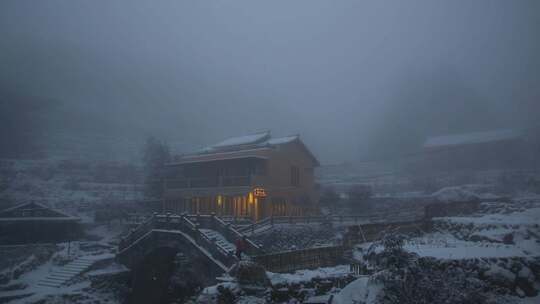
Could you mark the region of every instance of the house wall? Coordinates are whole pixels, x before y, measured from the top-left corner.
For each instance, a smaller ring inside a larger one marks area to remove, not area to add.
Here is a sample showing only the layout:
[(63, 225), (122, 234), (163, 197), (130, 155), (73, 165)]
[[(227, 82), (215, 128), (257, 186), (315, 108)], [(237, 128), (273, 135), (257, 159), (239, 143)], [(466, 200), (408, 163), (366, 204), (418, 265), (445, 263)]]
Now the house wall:
[[(268, 184), (272, 187), (289, 188), (293, 194), (306, 193), (313, 202), (318, 202), (318, 197), (315, 185), (314, 168), (315, 167), (312, 159), (305, 154), (301, 145), (295, 142), (284, 145), (281, 145), (274, 155), (269, 161), (269, 179)], [(299, 178), (299, 182), (297, 186), (291, 184), (291, 167), (294, 166), (298, 168)]]
[(36, 221), (32, 221), (14, 221), (10, 222), (6, 221), (0, 223), (0, 245), (6, 245), (53, 242), (58, 242), (75, 240), (81, 237), (84, 231), (78, 222), (70, 221), (46, 221), (48, 220)]

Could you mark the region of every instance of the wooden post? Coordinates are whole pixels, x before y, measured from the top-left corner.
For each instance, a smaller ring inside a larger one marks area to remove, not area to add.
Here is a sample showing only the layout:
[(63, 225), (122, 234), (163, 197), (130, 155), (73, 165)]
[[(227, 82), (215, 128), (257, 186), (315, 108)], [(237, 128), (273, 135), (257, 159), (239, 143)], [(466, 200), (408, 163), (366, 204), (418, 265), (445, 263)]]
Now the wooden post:
[(215, 231), (217, 226), (216, 216), (215, 212), (213, 212), (209, 215), (211, 215), (211, 226), (212, 226)]
[(171, 213), (169, 212), (167, 212), (166, 216), (165, 225), (165, 229), (170, 229), (170, 219)]

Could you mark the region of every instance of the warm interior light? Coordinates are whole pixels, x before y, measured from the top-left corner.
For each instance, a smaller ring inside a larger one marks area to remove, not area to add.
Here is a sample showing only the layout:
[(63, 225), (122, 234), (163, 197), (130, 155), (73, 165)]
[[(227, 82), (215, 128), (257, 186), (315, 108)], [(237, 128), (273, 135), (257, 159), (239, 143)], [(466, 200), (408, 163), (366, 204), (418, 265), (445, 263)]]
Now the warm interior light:
[(223, 196), (219, 195), (217, 197), (217, 202), (220, 207), (222, 204), (222, 197)]
[(253, 193), (251, 192), (249, 192), (248, 197), (248, 201), (250, 204), (253, 203), (254, 199)]

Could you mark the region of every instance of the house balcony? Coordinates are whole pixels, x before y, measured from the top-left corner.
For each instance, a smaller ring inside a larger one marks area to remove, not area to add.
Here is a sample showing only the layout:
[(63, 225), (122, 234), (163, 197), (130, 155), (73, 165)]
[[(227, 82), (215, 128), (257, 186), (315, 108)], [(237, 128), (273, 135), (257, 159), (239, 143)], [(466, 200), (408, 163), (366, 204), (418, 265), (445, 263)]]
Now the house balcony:
[(173, 190), (176, 189), (209, 188), (241, 187), (260, 185), (263, 181), (263, 177), (254, 175), (250, 175), (248, 176), (225, 176), (215, 177), (193, 178), (169, 179), (165, 181), (165, 188)]

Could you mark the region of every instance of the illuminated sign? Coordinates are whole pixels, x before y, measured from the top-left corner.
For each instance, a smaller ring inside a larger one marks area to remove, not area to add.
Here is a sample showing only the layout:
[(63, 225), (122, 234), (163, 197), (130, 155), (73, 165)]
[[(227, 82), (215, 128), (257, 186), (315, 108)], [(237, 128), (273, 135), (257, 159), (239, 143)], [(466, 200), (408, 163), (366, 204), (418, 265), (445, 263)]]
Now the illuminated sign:
[(266, 192), (264, 188), (263, 188), (258, 187), (253, 189), (253, 194), (254, 196), (259, 198), (264, 197), (268, 196), (267, 195)]

